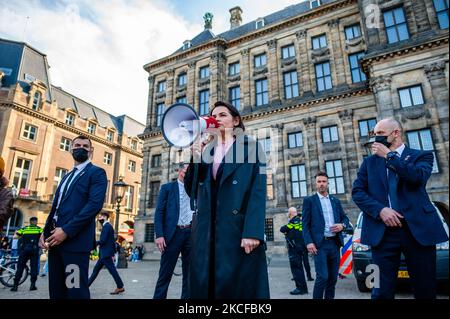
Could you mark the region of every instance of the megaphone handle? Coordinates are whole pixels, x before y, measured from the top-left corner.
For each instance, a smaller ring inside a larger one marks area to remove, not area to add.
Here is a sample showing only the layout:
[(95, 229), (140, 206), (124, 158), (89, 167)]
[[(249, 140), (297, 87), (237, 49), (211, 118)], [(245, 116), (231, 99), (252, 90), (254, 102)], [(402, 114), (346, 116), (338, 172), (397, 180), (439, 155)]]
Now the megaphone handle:
[(198, 182), (198, 174), (199, 164), (197, 163), (196, 162), (193, 166), (194, 171), (193, 173), (193, 177), (191, 191), (189, 195), (190, 197), (190, 202), (191, 210), (195, 212), (197, 212), (197, 201), (196, 201)]

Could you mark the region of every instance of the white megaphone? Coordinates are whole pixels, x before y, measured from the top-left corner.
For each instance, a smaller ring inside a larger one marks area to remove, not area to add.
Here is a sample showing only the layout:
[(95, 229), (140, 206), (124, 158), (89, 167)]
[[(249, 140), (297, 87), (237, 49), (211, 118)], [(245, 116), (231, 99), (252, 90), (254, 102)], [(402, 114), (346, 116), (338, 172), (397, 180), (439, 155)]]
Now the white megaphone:
[(212, 128), (218, 128), (218, 123), (214, 118), (207, 116), (199, 116), (196, 112), (190, 105), (183, 103), (175, 103), (166, 110), (162, 118), (161, 127), (164, 138), (170, 145), (180, 148), (186, 148), (193, 144), (196, 139), (207, 129)]

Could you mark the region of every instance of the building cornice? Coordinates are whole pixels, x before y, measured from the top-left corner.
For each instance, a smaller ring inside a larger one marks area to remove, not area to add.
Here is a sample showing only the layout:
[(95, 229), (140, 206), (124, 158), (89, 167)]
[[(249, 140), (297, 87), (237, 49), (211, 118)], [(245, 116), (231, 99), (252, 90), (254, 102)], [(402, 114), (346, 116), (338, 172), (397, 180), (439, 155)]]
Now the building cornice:
[(240, 45), (241, 43), (250, 41), (263, 36), (298, 24), (307, 20), (313, 19), (331, 12), (334, 12), (338, 9), (343, 8), (352, 4), (357, 3), (357, 0), (343, 0), (341, 1), (322, 5), (312, 10), (306, 12), (288, 20), (279, 23), (274, 25), (271, 25), (238, 38), (228, 41), (220, 37), (214, 39), (208, 42), (185, 51), (168, 56), (146, 64), (143, 68), (148, 72), (152, 69), (157, 68), (172, 62), (181, 60), (190, 57), (195, 56), (196, 53), (204, 51), (212, 47), (221, 47), (225, 49)]
[(143, 154), (135, 151), (130, 148), (117, 144), (113, 143), (82, 130), (72, 126), (66, 124), (56, 119), (16, 103), (7, 103), (1, 102), (0, 106), (7, 107), (11, 108), (15, 110), (52, 124), (65, 130), (73, 133), (77, 135), (81, 135), (88, 136), (92, 140), (109, 147), (114, 149), (118, 149), (127, 153), (134, 155), (138, 157), (143, 158)]
[(372, 63), (399, 57), (407, 55), (411, 53), (415, 53), (421, 51), (435, 47), (444, 46), (449, 46), (449, 41), (448, 34), (445, 34), (430, 40), (425, 41), (400, 48), (394, 48), (391, 50), (387, 51), (374, 55), (369, 55), (361, 59), (361, 64), (363, 69), (365, 73), (369, 74), (369, 67)]

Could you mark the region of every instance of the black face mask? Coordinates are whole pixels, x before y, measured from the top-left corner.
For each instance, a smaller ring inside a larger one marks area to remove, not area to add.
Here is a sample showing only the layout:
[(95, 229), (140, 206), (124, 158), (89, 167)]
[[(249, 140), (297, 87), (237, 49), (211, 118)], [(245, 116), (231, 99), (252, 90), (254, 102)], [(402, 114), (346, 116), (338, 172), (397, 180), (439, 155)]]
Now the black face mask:
[(380, 143), (384, 145), (389, 148), (393, 144), (387, 141), (388, 137), (389, 136), (375, 136), (375, 142)]
[(102, 219), (101, 219), (99, 220), (98, 220), (100, 224), (104, 225), (102, 224), (106, 221)]
[(81, 163), (85, 162), (88, 158), (88, 152), (86, 149), (82, 148), (76, 148), (78, 149), (73, 149), (72, 154), (74, 160), (80, 163)]

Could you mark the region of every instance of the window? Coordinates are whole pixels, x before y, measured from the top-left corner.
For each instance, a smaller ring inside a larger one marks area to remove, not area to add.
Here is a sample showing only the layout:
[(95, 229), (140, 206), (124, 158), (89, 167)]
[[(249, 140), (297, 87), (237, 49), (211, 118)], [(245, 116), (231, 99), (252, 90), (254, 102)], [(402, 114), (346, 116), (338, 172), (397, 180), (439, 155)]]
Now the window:
[(200, 79), (208, 78), (210, 74), (209, 72), (210, 70), (209, 71), (209, 66), (205, 66), (200, 68)]
[(156, 126), (159, 127), (161, 126), (162, 120), (163, 115), (165, 110), (165, 106), (164, 103), (158, 103), (156, 106)]
[(208, 114), (209, 110), (209, 90), (204, 90), (199, 92), (199, 109), (200, 115), (204, 115)]
[(424, 102), (421, 85), (416, 85), (418, 86), (407, 87), (409, 88), (403, 88), (398, 90), (400, 99), (400, 103), (402, 108), (413, 106), (420, 105), (424, 104)]
[(330, 67), (329, 61), (324, 63), (317, 64), (315, 65), (316, 79), (317, 91), (319, 92), (331, 89), (332, 87), (332, 81)]
[(301, 165), (297, 165), (291, 166), (291, 184), (292, 198), (296, 198), (303, 197), (307, 196), (307, 191), (306, 174), (305, 165), (303, 164)]
[(229, 76), (233, 76), (239, 74), (240, 72), (240, 64), (239, 62), (235, 62), (235, 63), (230, 64), (228, 70), (228, 74)]
[(60, 150), (66, 151), (70, 151), (70, 146), (72, 141), (69, 139), (65, 137), (62, 137), (60, 143)]
[(134, 197), (134, 187), (132, 186), (128, 186), (126, 190), (124, 195), (125, 199), (125, 208), (130, 211), (132, 211), (133, 207)]
[(185, 73), (181, 73), (178, 77), (178, 86), (183, 86), (187, 84), (187, 74)]
[(303, 146), (303, 143), (302, 132), (296, 132), (294, 133), (289, 133), (288, 136), (288, 148), (292, 148), (301, 147)]
[(345, 32), (345, 36), (346, 40), (351, 40), (355, 38), (357, 38), (361, 36), (361, 29), (359, 24), (355, 24), (347, 27), (346, 26), (344, 30)]
[(286, 46), (282, 48), (282, 59), (286, 59), (290, 58), (295, 57), (295, 47), (292, 43), (292, 45)]
[(65, 124), (72, 126), (73, 126), (75, 121), (75, 117), (74, 115), (70, 113), (66, 113)]
[(341, 160), (334, 160), (330, 161), (325, 161), (326, 167), (326, 172), (329, 178), (328, 177), (329, 187), (329, 193), (332, 194), (341, 194), (345, 193), (345, 189), (343, 177), (342, 166)]
[(34, 110), (38, 110), (41, 102), (41, 93), (38, 91), (36, 91), (34, 95), (33, 100), (32, 109)]
[(448, 29), (449, 27), (449, 16), (448, 12), (449, 8), (449, 1), (447, 0), (433, 0), (433, 2), (437, 17), (439, 24), (440, 29)]
[(29, 179), (31, 172), (32, 161), (30, 160), (25, 159), (21, 158), (18, 158), (14, 172), (13, 183), (18, 190), (23, 189), (27, 189), (28, 185)]
[(156, 182), (150, 182), (150, 197), (148, 203), (148, 208), (153, 208), (156, 206), (157, 202), (158, 195), (160, 186), (160, 182), (158, 181)]
[(284, 80), (284, 84), (285, 98), (288, 99), (292, 98), (297, 97), (299, 96), (297, 71), (290, 71), (292, 72), (287, 72), (283, 74)]
[(349, 55), (349, 61), (351, 74), (352, 78), (352, 82), (355, 83), (361, 82), (366, 80), (366, 76), (362, 70), (359, 60), (364, 56), (364, 52), (361, 52)]
[(144, 241), (147, 242), (154, 242), (155, 231), (154, 230), (154, 223), (148, 223), (146, 224), (145, 225), (145, 232)]
[(131, 160), (130, 159), (128, 166), (128, 170), (131, 172), (135, 172), (136, 170), (136, 162)]
[(240, 100), (241, 102), (240, 93), (240, 86), (234, 86), (236, 87), (229, 88), (229, 98), (230, 104), (231, 104), (238, 110), (240, 110)]
[(409, 35), (403, 7), (398, 8), (386, 11), (383, 14), (387, 37), (388, 37), (388, 43), (394, 43), (405, 40), (409, 39)]
[(183, 42), (183, 50), (185, 50), (191, 47), (191, 42), (188, 40), (187, 40)]
[(269, 157), (271, 149), (271, 141), (270, 137), (266, 137), (268, 138), (260, 139), (259, 142), (260, 142), (263, 149), (266, 154), (267, 157)]
[(274, 241), (274, 231), (273, 218), (266, 218), (265, 221), (265, 229), (266, 241)]
[(161, 156), (159, 153), (158, 155), (154, 155), (152, 156), (151, 165), (152, 168), (160, 167), (161, 165)]
[(337, 126), (329, 126), (331, 127), (326, 127), (322, 128), (322, 139), (323, 143), (338, 141), (339, 139), (337, 128)]
[(107, 133), (107, 139), (108, 141), (113, 142), (114, 136), (114, 132), (110, 130), (108, 130)]
[(370, 119), (364, 120), (360, 120), (359, 122), (359, 126), (360, 136), (363, 137), (371, 135), (368, 133), (372, 132), (376, 124), (376, 118), (372, 118)]
[(109, 180), (107, 180), (107, 188), (106, 190), (104, 203), (109, 203), (110, 195), (110, 189), (111, 181)]
[(261, 79), (263, 80), (259, 80), (255, 81), (256, 91), (256, 106), (260, 106), (265, 105), (269, 103), (268, 92), (268, 83), (267, 79)]
[(431, 130), (429, 129), (421, 129), (423, 130), (411, 131), (406, 133), (409, 147), (415, 149), (427, 151), (432, 151), (434, 157), (432, 173), (438, 173), (439, 170), (436, 153), (432, 137)]
[(91, 122), (89, 122), (88, 125), (88, 133), (93, 134), (95, 134), (96, 128), (96, 124), (95, 124)]
[(255, 25), (256, 29), (258, 29), (264, 27), (265, 23), (263, 18), (260, 18), (256, 20)]
[(319, 7), (321, 5), (320, 0), (310, 0), (310, 8), (313, 9)]
[(68, 171), (69, 170), (62, 168), (58, 168), (57, 166), (55, 173), (53, 185), (53, 194), (55, 194), (58, 186), (65, 174), (66, 175)]
[(178, 97), (176, 100), (177, 103), (182, 103), (187, 104), (187, 97), (185, 96), (181, 96), (183, 97)]
[(22, 137), (33, 141), (36, 140), (36, 137), (38, 129), (37, 127), (29, 124), (25, 124), (24, 127), (22, 135)]
[(135, 140), (131, 140), (130, 146), (132, 150), (137, 150), (138, 144), (139, 143)]
[(327, 47), (327, 44), (326, 35), (324, 34), (317, 36), (311, 38), (312, 42), (312, 46), (313, 50), (315, 50)]
[(157, 89), (157, 93), (165, 92), (166, 90), (166, 81), (160, 81), (159, 83), (158, 81)]
[(265, 53), (262, 54), (258, 55), (257, 54), (254, 58), (254, 67), (256, 68), (264, 66), (267, 64), (267, 57)]
[(103, 163), (107, 165), (111, 165), (112, 163), (112, 155), (111, 153), (105, 152), (104, 155)]

